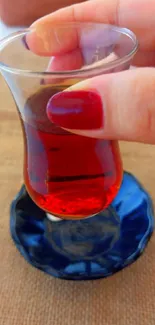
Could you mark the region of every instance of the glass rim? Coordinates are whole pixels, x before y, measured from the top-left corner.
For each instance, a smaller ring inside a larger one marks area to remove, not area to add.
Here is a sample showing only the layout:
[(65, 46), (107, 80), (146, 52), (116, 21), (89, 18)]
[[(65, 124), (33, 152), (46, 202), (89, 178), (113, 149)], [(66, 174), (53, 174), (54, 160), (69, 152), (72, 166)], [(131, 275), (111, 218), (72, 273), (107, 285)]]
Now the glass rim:
[[(139, 46), (137, 37), (136, 36), (130, 29), (113, 25), (111, 24), (84, 22), (68, 22), (66, 23), (58, 23), (53, 26), (56, 26), (79, 25), (87, 25), (85, 26), (94, 25), (103, 25), (109, 27), (113, 30), (125, 35), (130, 38), (133, 43), (133, 48), (122, 58), (118, 58), (114, 60), (107, 63), (101, 63), (96, 66), (90, 67), (86, 67), (82, 69), (73, 70), (57, 71), (50, 72), (48, 71), (33, 71), (31, 70), (14, 68), (8, 65), (1, 61), (0, 62), (0, 69), (4, 71), (12, 73), (12, 74), (29, 76), (34, 77), (40, 77), (49, 78), (49, 76), (58, 77), (77, 77), (77, 76), (81, 77), (85, 75), (85, 73), (96, 72), (100, 72), (101, 69), (103, 73), (110, 69), (115, 68), (131, 60), (138, 50), (138, 46)], [(9, 43), (15, 41), (13, 40), (19, 37), (19, 36), (23, 36), (27, 33), (33, 31), (29, 28), (26, 28), (12, 33), (0, 40), (0, 53)]]

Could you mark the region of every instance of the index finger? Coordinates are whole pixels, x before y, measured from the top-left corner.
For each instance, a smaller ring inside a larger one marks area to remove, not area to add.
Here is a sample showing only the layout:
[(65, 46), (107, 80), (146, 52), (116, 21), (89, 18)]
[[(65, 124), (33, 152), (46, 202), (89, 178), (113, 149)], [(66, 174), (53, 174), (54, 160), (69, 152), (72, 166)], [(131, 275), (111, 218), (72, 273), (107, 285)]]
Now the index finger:
[(78, 37), (76, 28), (57, 29), (57, 26), (63, 23), (72, 22), (92, 22), (110, 24), (126, 27), (132, 30), (138, 37), (140, 45), (140, 50), (144, 52), (145, 51), (151, 52), (155, 50), (155, 19), (154, 21), (155, 4), (154, 0), (141, 0), (137, 1), (129, 0), (95, 0), (78, 4), (59, 10), (36, 21), (31, 27), (31, 31), (27, 36), (27, 42), (30, 49), (35, 53), (41, 55), (46, 55), (48, 56), (58, 54), (76, 49), (78, 46)]

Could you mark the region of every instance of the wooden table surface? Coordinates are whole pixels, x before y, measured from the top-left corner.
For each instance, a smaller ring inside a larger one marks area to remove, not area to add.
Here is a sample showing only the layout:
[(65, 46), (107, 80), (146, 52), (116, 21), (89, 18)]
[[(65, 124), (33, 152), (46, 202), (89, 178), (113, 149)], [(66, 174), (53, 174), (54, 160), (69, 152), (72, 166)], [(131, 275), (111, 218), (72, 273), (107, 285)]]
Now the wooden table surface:
[[(117, 273), (114, 277), (103, 280), (94, 281), (82, 283), (70, 282), (54, 279), (35, 269), (28, 265), (26, 261), (21, 257), (11, 240), (9, 232), (9, 206), (10, 202), (17, 192), (22, 183), (23, 147), (21, 130), (15, 105), (8, 89), (0, 75), (0, 325), (55, 325), (82, 325), (127, 325), (155, 325), (155, 252), (155, 240), (153, 236), (143, 256), (134, 264), (121, 272)], [(120, 145), (125, 169), (134, 173), (145, 186), (150, 193), (155, 203), (155, 146), (122, 142)]]

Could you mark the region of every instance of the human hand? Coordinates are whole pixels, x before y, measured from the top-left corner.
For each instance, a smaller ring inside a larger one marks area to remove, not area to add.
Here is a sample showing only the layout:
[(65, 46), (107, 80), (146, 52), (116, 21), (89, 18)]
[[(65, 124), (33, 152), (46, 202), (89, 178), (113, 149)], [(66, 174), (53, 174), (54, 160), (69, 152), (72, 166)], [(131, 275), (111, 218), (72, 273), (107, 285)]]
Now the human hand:
[[(122, 26), (131, 29), (137, 36), (139, 43), (139, 50), (134, 59), (134, 65), (138, 66), (138, 69), (134, 69), (117, 73), (98, 76), (84, 81), (75, 85), (71, 89), (75, 92), (80, 90), (84, 91), (91, 89), (95, 90), (100, 99), (100, 111), (96, 114), (96, 118), (101, 118), (98, 129), (96, 129), (96, 122), (94, 118), (95, 129), (91, 120), (90, 127), (87, 126), (87, 130), (72, 130), (73, 126), (70, 131), (87, 136), (108, 139), (115, 139), (144, 142), (149, 143), (155, 143), (155, 70), (153, 67), (155, 64), (155, 22), (154, 18), (155, 6), (154, 0), (142, 0), (136, 1), (128, 0), (124, 1), (112, 0), (95, 0), (71, 6), (44, 17), (37, 21), (31, 26), (32, 32), (27, 37), (27, 43), (30, 49), (40, 55), (52, 56), (55, 52), (61, 54), (66, 47), (71, 43), (73, 46), (72, 34), (72, 30), (68, 38), (62, 36), (63, 42), (60, 49), (58, 42), (51, 38), (49, 44), (48, 32), (54, 25), (63, 22), (75, 21), (82, 22), (98, 22)], [(57, 114), (57, 123), (60, 127), (64, 127), (63, 122), (63, 118)], [(65, 120), (67, 118), (70, 126), (70, 112), (65, 109)], [(82, 113), (80, 117), (82, 125), (82, 117)], [(78, 114), (75, 118), (78, 119)], [(68, 128), (66, 123), (65, 128)]]

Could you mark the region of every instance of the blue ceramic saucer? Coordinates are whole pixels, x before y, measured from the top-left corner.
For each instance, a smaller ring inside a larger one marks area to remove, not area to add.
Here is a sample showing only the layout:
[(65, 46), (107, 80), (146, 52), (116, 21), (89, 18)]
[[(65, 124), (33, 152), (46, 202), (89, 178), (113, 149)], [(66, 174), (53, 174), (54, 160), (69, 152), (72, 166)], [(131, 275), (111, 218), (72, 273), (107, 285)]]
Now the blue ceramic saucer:
[(146, 246), (153, 231), (153, 207), (151, 199), (149, 195), (133, 175), (125, 172), (122, 184), (119, 193), (109, 208), (95, 216), (90, 218), (79, 220), (71, 220), (51, 221), (47, 218), (46, 213), (36, 206), (29, 196), (24, 185), (11, 204), (11, 235), (19, 251), (30, 264), (43, 271), (53, 276), (65, 279), (80, 280), (86, 280), (99, 278), (109, 276), (122, 269), (136, 260), (141, 254)]

